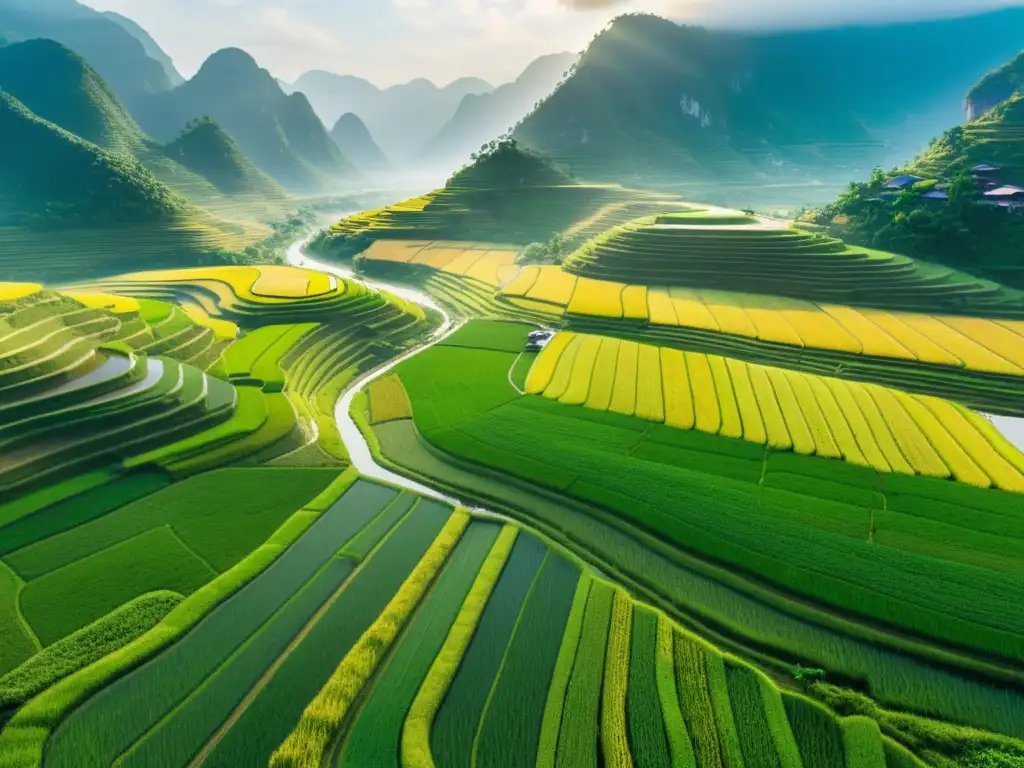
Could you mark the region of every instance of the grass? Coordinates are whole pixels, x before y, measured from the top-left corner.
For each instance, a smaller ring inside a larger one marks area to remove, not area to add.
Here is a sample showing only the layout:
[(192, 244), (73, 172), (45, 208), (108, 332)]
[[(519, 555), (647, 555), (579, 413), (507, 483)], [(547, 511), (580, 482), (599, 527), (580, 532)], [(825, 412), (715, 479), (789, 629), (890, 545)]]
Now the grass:
[(728, 687), (728, 693), (745, 764), (767, 768), (781, 768), (781, 764), (772, 732), (767, 717), (765, 705), (762, 695), (762, 687), (757, 673), (745, 665), (735, 664), (726, 659), (725, 670)]
[(580, 576), (580, 569), (567, 559), (549, 551), (524, 604), (478, 727), (473, 760), (476, 765), (490, 767), (536, 765), (546, 702)]
[[(848, 511), (844, 506), (800, 499), (791, 494), (766, 503), (756, 485), (723, 480), (717, 473), (718, 456), (692, 456), (698, 461), (654, 463), (634, 451), (644, 435), (642, 424), (634, 420), (584, 416), (588, 411), (536, 398), (515, 398), (506, 380), (480, 374), (473, 384), (492, 390), (474, 394), (477, 403), (495, 403), (489, 410), (470, 417), (464, 398), (452, 403), (450, 422), (443, 418), (449, 411), (440, 399), (450, 372), (460, 370), (451, 359), (431, 368), (432, 351), (420, 356), (413, 376), (399, 370), (412, 399), (419, 429), (434, 446), (477, 464), (488, 465), (559, 492), (572, 487), (572, 496), (615, 511), (622, 517), (690, 549), (769, 578), (786, 587), (855, 614), (868, 616), (953, 644), (962, 644), (1012, 658), (1024, 653), (1017, 598), (1006, 600), (1018, 588), (1001, 573), (908, 551), (869, 545), (866, 524), (857, 537)], [(934, 583), (944, 583), (942, 603), (934, 602)], [(535, 460), (538, 440), (544, 444), (544, 463)], [(836, 562), (843, 564), (842, 584), (835, 574)], [(1009, 504), (1017, 496), (1005, 493), (997, 497)], [(814, 547), (806, 545), (808, 531), (813, 529)], [(631, 490), (628, 500), (620, 492), (627, 485)], [(419, 419), (421, 402), (428, 415)]]
[(190, 628), (194, 629), (150, 662), (109, 687), (103, 687), (139, 657), (132, 653), (96, 668), (90, 676), (69, 679), (67, 696), (74, 699), (102, 687), (100, 692), (62, 721), (50, 742), (47, 759), (55, 765), (78, 765), (82, 758), (100, 763), (111, 762), (177, 706), (331, 559), (339, 544), (352, 536), (396, 495), (393, 490), (364, 482), (355, 482), (357, 475), (353, 472), (346, 474), (350, 489), (335, 485), (335, 492), (345, 494), (328, 509), (296, 513), (264, 547), (253, 552), (245, 561), (212, 584), (205, 594), (199, 593), (169, 616), (161, 636), (154, 639), (155, 648), (144, 649), (152, 655)]
[(797, 743), (804, 766), (821, 766), (821, 768), (841, 768), (845, 765), (842, 732), (832, 713), (823, 706), (805, 697), (796, 694), (784, 693), (783, 698), (788, 719)]
[(441, 343), (442, 346), (457, 347), (519, 353), (524, 349), (526, 334), (536, 327), (517, 323), (494, 321), (475, 321), (464, 325)]
[(162, 526), (170, 526), (181, 540), (214, 570), (222, 572), (232, 566), (264, 540), (291, 514), (322, 491), (337, 474), (329, 469), (304, 469), (228, 468), (190, 478), (128, 504), (108, 514), (9, 555), (7, 560), (23, 577), (30, 581), (133, 537)]
[(403, 492), (390, 504), (384, 509), (341, 549), (340, 556), (359, 562), (366, 558), (369, 554), (401, 520), (405, 518), (416, 505), (421, 502), (419, 498), (409, 492)]
[[(633, 746), (632, 754), (637, 768), (672, 768), (673, 763), (666, 734), (666, 722), (669, 718), (663, 715), (658, 686), (658, 615), (653, 611), (639, 607), (634, 608), (630, 653), (627, 710), (629, 729), (629, 741)], [(675, 685), (672, 681), (672, 695), (675, 696)], [(685, 732), (673, 736), (685, 738)], [(680, 719), (676, 727), (683, 725)]]
[(537, 768), (554, 768), (566, 694), (574, 665), (583, 628), (587, 603), (593, 580), (589, 574), (583, 573), (578, 581), (570, 611), (557, 656), (543, 714), (536, 761)]
[(717, 712), (708, 673), (707, 653), (701, 642), (678, 633), (674, 638), (675, 646), (674, 656), (677, 689), (687, 730), (692, 742), (698, 765), (713, 768), (729, 766), (719, 731)]
[(404, 718), (459, 612), (460, 608), (500, 531), (500, 526), (490, 523), (472, 522), (446, 564), (435, 585), (427, 595), (391, 655), (385, 662), (365, 704), (353, 721), (337, 760), (338, 768), (392, 768), (399, 751)]
[(440, 650), (431, 664), (426, 676), (409, 709), (403, 726), (400, 759), (404, 768), (434, 768), (435, 764), (431, 748), (431, 726), (457, 672), (458, 668), (515, 544), (519, 531), (514, 526), (505, 526), (497, 538), (482, 566)]
[(188, 595), (214, 578), (217, 573), (192, 551), (167, 527), (156, 527), (48, 573), (28, 583), (21, 592), (21, 605), (25, 618), (45, 647), (102, 617), (124, 603), (148, 592), (166, 590)]
[(632, 768), (633, 761), (627, 724), (627, 691), (629, 684), (630, 660), (630, 639), (632, 631), (633, 609), (632, 601), (625, 592), (617, 589), (613, 602), (605, 664), (604, 680), (602, 690), (600, 733), (604, 765)]
[(607, 583), (595, 581), (590, 590), (580, 641), (566, 691), (562, 723), (558, 737), (557, 765), (574, 768), (599, 766), (598, 733), (600, 722), (601, 691), (605, 661), (605, 653), (615, 591)]
[(13, 710), (60, 680), (125, 646), (154, 627), (184, 599), (179, 593), (164, 591), (144, 595), (118, 608), (94, 622), (44, 649), (0, 678), (0, 711)]
[[(702, 631), (726, 632), (728, 638), (746, 638), (788, 664), (796, 658), (807, 666), (820, 666), (843, 676), (866, 680), (873, 696), (894, 706), (1016, 734), (1024, 704), (1018, 693), (955, 671), (960, 660), (946, 656), (952, 668), (921, 660), (932, 657), (929, 648), (897, 642), (891, 635), (864, 636), (862, 627), (848, 622), (836, 623), (829, 616), (780, 597), (770, 590), (756, 589), (733, 571), (710, 567), (593, 506), (582, 507), (533, 492), (535, 488), (495, 477), (477, 465), (441, 458), (422, 443), (409, 422), (395, 422), (377, 428), (385, 456), (424, 479), (527, 517), (570, 547), (582, 547), (594, 559), (683, 621), (699, 620)], [(979, 498), (975, 489), (937, 481), (937, 486), (918, 479), (918, 493), (943, 498), (943, 488), (959, 502)], [(921, 508), (939, 503), (925, 495), (906, 496), (904, 503)], [(720, 468), (727, 459), (714, 453), (701, 461)], [(669, 429), (676, 435), (697, 435)]]
[(886, 768), (887, 762), (882, 739), (878, 723), (870, 718), (859, 716), (840, 719), (840, 725), (846, 765), (855, 768)]
[(4, 630), (0, 634), (0, 672), (6, 673), (15, 668), (39, 650), (39, 643), (26, 624), (19, 606), (23, 583), (14, 573), (0, 562), (0, 626)]
[[(992, 486), (1008, 491), (1024, 491), (1024, 476), (999, 454), (1016, 450), (1003, 438), (982, 431), (951, 404), (935, 398), (905, 395), (869, 385), (784, 370), (696, 352), (686, 352), (645, 344), (639, 345), (636, 365), (632, 365), (636, 346), (633, 342), (587, 334), (569, 334), (569, 346), (553, 342), (538, 356), (537, 371), (554, 371), (550, 378), (540, 372), (530, 391), (561, 403), (611, 411), (675, 427), (765, 444), (775, 450), (868, 464), (880, 472), (914, 474), (897, 445), (933, 445), (940, 466), (964, 467), (954, 473), (958, 480), (985, 488)], [(880, 397), (892, 401), (892, 411), (884, 419), (873, 402)], [(603, 391), (611, 380), (611, 396), (588, 398), (588, 390)], [(823, 390), (834, 407), (822, 408), (814, 392)], [(840, 452), (831, 435), (839, 435), (843, 447), (856, 440), (859, 446)], [(744, 382), (737, 395), (730, 377)], [(607, 352), (595, 367), (600, 347)], [(741, 425), (739, 412), (747, 413), (746, 425)]]
[(524, 604), (546, 555), (546, 549), (535, 537), (519, 536), (475, 630), (473, 638), (462, 658), (459, 668), (433, 721), (430, 741), (431, 751), (438, 768), (466, 765), (472, 762), (476, 738), (491, 688), (494, 684)]
[(326, 684), (304, 711), (297, 727), (271, 757), (270, 766), (304, 766), (319, 768), (327, 756), (328, 751), (341, 731), (342, 724), (355, 701), (389, 651), (397, 636), (421, 601), (470, 522), (469, 511), (457, 510), (450, 518), (443, 529), (392, 599), (340, 664)]
[(0, 556), (7, 555), (104, 516), (138, 499), (166, 487), (170, 479), (158, 472), (139, 472), (122, 477), (55, 503), (0, 529)]
[(211, 766), (231, 766), (269, 762), (272, 754), (299, 722), (304, 709), (329, 679), (338, 665), (393, 597), (448, 520), (450, 509), (436, 505), (422, 505), (381, 544), (379, 548), (353, 575), (336, 599), (328, 602), (326, 609), (275, 669), (272, 677), (255, 694), (210, 751), (203, 764)]
[(706, 657), (708, 685), (718, 727), (722, 752), (726, 766), (744, 766), (743, 755), (738, 733), (740, 726), (736, 723), (730, 700), (724, 661), (719, 653), (707, 649)]
[(165, 717), (132, 746), (119, 760), (122, 766), (179, 766), (187, 763), (215, 733), (243, 697), (268, 669), (321, 606), (351, 574), (355, 566), (354, 562), (333, 557), (251, 637), (222, 665), (215, 670)]
[(374, 424), (411, 417), (412, 411), (410, 402), (400, 379), (393, 375), (373, 380), (369, 386), (368, 391), (370, 410), (370, 422)]
[(24, 495), (13, 501), (0, 505), (0, 525), (5, 527), (48, 507), (67, 500), (115, 480), (117, 475), (108, 469), (102, 469), (77, 475), (48, 485), (36, 491)]
[(669, 620), (660, 615), (657, 619), (657, 637), (656, 676), (657, 687), (670, 753), (672, 768), (697, 768), (696, 756), (683, 714), (675, 669), (675, 632)]

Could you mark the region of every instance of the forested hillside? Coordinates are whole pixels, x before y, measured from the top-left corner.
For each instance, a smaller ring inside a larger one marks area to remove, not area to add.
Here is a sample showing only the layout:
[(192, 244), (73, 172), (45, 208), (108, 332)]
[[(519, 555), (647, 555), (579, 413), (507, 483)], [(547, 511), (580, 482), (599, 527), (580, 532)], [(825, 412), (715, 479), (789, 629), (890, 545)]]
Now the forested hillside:
[[(957, 118), (961, 105), (949, 95), (963, 93), (986, 72), (1019, 51), (1024, 10), (1014, 9), (965, 19), (818, 30), (753, 34), (711, 31), (678, 25), (651, 15), (623, 15), (595, 38), (570, 79), (520, 125), (515, 134), (524, 144), (570, 164), (581, 178), (720, 181), (780, 179), (835, 179), (865, 176), (873, 165), (893, 163)], [(985, 39), (984, 46), (962, 46), (964, 39)]]

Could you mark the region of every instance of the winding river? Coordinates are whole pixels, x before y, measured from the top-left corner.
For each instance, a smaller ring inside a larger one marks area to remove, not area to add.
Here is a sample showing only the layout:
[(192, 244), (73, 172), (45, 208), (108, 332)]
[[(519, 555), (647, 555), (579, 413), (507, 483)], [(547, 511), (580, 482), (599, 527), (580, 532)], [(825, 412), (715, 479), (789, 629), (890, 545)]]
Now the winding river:
[(520, 523), (505, 515), (469, 504), (389, 470), (377, 463), (364, 436), (350, 415), (352, 402), (358, 392), (362, 390), (371, 382), (385, 375), (406, 360), (421, 353), (452, 335), (461, 325), (425, 293), (406, 287), (369, 280), (356, 274), (352, 269), (320, 262), (307, 255), (305, 250), (312, 237), (308, 237), (287, 248), (287, 261), (290, 265), (312, 269), (360, 283), (370, 288), (387, 291), (404, 299), (441, 314), (443, 321), (426, 342), (410, 351), (363, 375), (350, 385), (339, 400), (335, 408), (335, 420), (353, 466), (365, 477), (381, 481), (431, 499), (452, 505), (470, 508), (477, 516), (508, 522)]

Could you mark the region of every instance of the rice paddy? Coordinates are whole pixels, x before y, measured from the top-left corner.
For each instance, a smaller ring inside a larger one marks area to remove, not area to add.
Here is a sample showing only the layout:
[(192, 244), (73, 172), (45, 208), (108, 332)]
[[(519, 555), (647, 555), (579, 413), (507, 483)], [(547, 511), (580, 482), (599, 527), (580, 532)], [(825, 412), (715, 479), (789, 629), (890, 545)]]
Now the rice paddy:
[[(735, 213), (670, 205), (616, 188), (575, 185), (509, 192), (500, 217), (489, 205), (496, 190), (459, 185), (339, 223), (318, 244), (366, 271), (407, 277), (469, 323), (369, 382), (351, 412), (377, 462), (483, 508), (464, 508), (359, 476), (339, 432), (334, 409), (351, 382), (427, 340), (441, 321), (435, 313), (354, 280), (286, 266), (209, 267), (124, 274), (56, 291), (36, 282), (0, 286), (0, 766), (273, 766), (362, 768), (735, 766), (889, 768), (1024, 754), (1024, 591), (1024, 456), (976, 407), (1017, 414), (1024, 334), (1011, 295), (980, 281)], [(556, 231), (586, 243), (560, 267), (516, 264), (523, 247)], [(528, 332), (545, 318), (566, 326), (525, 353)]]

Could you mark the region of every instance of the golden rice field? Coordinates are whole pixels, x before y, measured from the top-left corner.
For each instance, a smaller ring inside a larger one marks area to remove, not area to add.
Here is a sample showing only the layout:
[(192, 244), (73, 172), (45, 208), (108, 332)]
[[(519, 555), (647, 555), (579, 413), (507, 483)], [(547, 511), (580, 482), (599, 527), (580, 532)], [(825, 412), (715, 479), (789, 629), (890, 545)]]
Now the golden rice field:
[(845, 461), (882, 472), (953, 479), (974, 486), (1024, 492), (1024, 456), (982, 417), (956, 403), (929, 396), (913, 395), (894, 389), (742, 362), (734, 359), (593, 335), (560, 331), (537, 358), (526, 381), (527, 392), (569, 404), (636, 417), (681, 429), (691, 429), (766, 445), (772, 449)]
[(472, 279), (497, 287), (503, 285), (513, 279), (520, 270), (515, 262), (519, 251), (515, 248), (485, 243), (430, 241), (377, 240), (360, 257), (372, 261), (418, 265)]
[(43, 285), (36, 283), (14, 282), (0, 282), (0, 301), (15, 301), (38, 292), (43, 289)]
[(514, 305), (536, 309), (545, 306), (551, 313), (649, 322), (654, 325), (682, 327), (749, 338), (784, 345), (958, 367), (980, 372), (1024, 376), (1024, 321), (982, 319), (958, 316), (932, 315), (851, 307), (751, 294), (681, 288), (650, 288), (578, 277), (553, 266), (529, 266), (502, 290), (502, 295)]
[[(121, 275), (100, 284), (125, 283), (164, 284), (185, 283), (206, 288), (214, 294), (220, 307), (230, 309), (240, 302), (286, 305), (302, 299), (316, 299), (344, 293), (347, 287), (344, 281), (318, 271), (288, 266), (271, 265), (207, 267), (183, 269), (155, 270)], [(211, 304), (207, 311), (216, 311), (216, 305)]]

